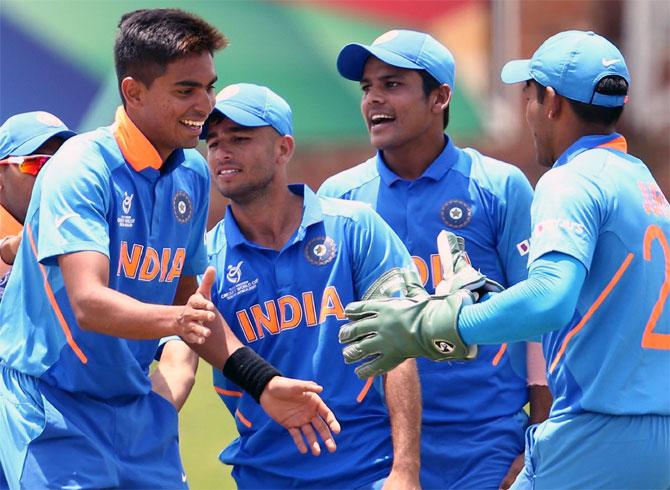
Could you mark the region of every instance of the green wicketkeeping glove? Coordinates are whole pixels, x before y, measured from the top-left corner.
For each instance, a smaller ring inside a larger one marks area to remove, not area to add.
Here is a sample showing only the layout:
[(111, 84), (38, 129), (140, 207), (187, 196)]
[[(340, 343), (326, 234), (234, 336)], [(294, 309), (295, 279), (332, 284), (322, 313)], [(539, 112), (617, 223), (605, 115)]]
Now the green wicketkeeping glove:
[(475, 301), (488, 292), (501, 292), (504, 288), (500, 284), (486, 276), (472, 266), (464, 245), (464, 239), (444, 230), (438, 234), (437, 241), (438, 252), (443, 271), (443, 278), (436, 287), (435, 291), (436, 295), (447, 295), (463, 288), (475, 293)]
[(356, 368), (355, 373), (362, 379), (391, 370), (406, 359), (420, 356), (439, 361), (448, 360), (466, 360), (476, 358), (477, 346), (468, 346), (464, 344), (457, 330), (457, 320), (461, 307), (465, 304), (473, 304), (474, 298), (469, 291), (461, 290), (448, 296), (438, 297), (418, 296), (401, 299), (381, 299), (349, 303), (344, 312), (350, 321), (339, 330), (339, 342), (347, 345), (343, 350), (345, 362), (352, 363), (372, 357)]

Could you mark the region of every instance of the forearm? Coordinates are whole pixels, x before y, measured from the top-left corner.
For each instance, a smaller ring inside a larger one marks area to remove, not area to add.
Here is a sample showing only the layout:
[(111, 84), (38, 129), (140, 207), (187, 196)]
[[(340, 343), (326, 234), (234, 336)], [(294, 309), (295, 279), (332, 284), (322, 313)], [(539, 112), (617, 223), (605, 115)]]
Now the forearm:
[(391, 425), (394, 455), (393, 470), (406, 472), (412, 478), (418, 478), (420, 463), (421, 398), (420, 383), (415, 359), (408, 359), (385, 375), (384, 380), (386, 399)]
[(154, 339), (177, 334), (176, 323), (182, 311), (183, 306), (161, 305), (144, 303), (124, 294), (106, 287), (102, 287), (90, 288), (85, 295), (78, 296), (76, 300), (72, 301), (74, 310), (79, 326), (86, 330), (113, 336), (131, 339)]
[(586, 273), (584, 266), (570, 256), (552, 252), (534, 262), (529, 275), (528, 279), (500, 293), (493, 295), (486, 301), (463, 307), (458, 320), (458, 329), (464, 341), (468, 344), (494, 344), (532, 339), (536, 338), (544, 333), (560, 328), (568, 322), (573, 314)]
[(215, 368), (221, 370), (230, 356), (243, 345), (235, 335), (225, 321), (219, 312), (215, 310), (215, 320), (204, 325), (210, 329), (210, 334), (203, 344), (189, 344), (194, 351), (207, 362)]
[(198, 364), (199, 357), (190, 347), (180, 340), (171, 340), (164, 346), (160, 361), (151, 376), (152, 389), (172, 403), (178, 411), (182, 408), (194, 385)]

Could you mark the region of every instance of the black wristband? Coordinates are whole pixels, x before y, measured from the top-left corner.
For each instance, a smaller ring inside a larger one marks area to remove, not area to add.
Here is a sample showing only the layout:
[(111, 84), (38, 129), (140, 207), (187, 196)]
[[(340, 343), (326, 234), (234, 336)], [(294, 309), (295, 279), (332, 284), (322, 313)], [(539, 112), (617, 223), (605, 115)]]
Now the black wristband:
[(276, 368), (261, 357), (254, 351), (248, 347), (242, 347), (234, 352), (227, 360), (222, 369), (224, 376), (236, 384), (260, 403), (260, 397), (265, 387), (272, 378), (281, 374)]

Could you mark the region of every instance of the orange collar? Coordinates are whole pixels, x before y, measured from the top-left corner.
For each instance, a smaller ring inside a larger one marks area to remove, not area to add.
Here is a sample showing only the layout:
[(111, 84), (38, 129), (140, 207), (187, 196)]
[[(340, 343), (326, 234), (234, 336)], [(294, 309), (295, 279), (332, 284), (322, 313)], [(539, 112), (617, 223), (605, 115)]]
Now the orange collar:
[(623, 153), (627, 153), (627, 142), (623, 136), (619, 135), (618, 137), (608, 142), (598, 146), (598, 148), (608, 148), (619, 151)]
[(131, 120), (122, 106), (118, 106), (112, 130), (116, 141), (120, 148), (123, 155), (128, 163), (132, 166), (134, 170), (139, 172), (148, 168), (160, 169), (163, 163), (162, 159), (157, 151), (147, 138)]

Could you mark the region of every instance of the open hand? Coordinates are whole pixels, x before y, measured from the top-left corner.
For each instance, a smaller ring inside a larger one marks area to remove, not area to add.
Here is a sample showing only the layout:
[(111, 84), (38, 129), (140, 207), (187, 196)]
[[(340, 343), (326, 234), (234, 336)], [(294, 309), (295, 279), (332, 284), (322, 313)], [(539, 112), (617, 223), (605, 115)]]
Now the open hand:
[(260, 398), (260, 404), (270, 417), (288, 430), (296, 446), (301, 454), (307, 453), (307, 444), (314, 456), (320, 455), (321, 449), (316, 434), (320, 436), (329, 452), (335, 452), (336, 446), (333, 435), (340, 433), (340, 426), (334, 415), (318, 394), (324, 389), (315, 382), (275, 376), (266, 386)]

